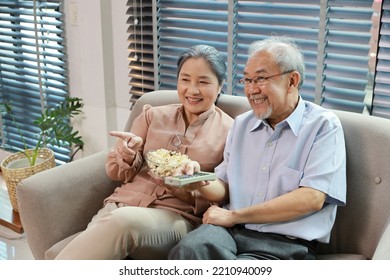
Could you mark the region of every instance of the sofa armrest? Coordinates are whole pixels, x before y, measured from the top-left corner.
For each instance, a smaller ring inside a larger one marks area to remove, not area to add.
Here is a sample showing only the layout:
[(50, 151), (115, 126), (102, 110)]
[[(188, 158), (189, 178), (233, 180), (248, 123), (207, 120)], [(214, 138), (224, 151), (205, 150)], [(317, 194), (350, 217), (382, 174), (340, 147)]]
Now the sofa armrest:
[(389, 218), (384, 228), (384, 230), (377, 246), (372, 259), (375, 260), (390, 260), (390, 218)]
[(56, 243), (65, 238), (86, 228), (87, 224), (102, 206), (104, 198), (110, 195), (120, 183), (112, 181), (106, 174), (105, 168), (105, 164), (108, 151), (103, 151), (92, 155), (36, 174), (20, 182), (17, 188), (17, 196), (20, 216), (27, 240), (33, 254), (36, 259), (44, 259), (46, 250)]

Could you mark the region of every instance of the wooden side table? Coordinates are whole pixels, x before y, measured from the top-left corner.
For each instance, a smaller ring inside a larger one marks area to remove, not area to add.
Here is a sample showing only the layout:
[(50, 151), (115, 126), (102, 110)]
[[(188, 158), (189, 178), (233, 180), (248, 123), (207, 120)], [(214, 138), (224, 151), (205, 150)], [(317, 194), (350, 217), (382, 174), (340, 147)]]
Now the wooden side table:
[(4, 226), (18, 233), (23, 233), (24, 231), (21, 222), (20, 218), (19, 213), (13, 210), (9, 197), (7, 189), (4, 182), (1, 177), (0, 180), (0, 184), (1, 182), (0, 189), (0, 225)]

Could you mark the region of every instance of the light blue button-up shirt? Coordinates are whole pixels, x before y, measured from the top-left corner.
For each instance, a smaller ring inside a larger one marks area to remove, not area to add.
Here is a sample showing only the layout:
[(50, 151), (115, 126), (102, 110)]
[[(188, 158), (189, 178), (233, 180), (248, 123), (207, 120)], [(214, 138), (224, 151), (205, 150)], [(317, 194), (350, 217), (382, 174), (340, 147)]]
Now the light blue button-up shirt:
[(272, 129), (268, 123), (255, 117), (252, 111), (244, 113), (236, 118), (228, 137), (224, 154), (224, 160), (215, 170), (218, 177), (229, 184), (230, 203), (224, 207), (231, 209), (238, 209), (262, 203), (303, 186), (314, 188), (327, 194), (326, 202), (321, 210), (301, 218), (282, 223), (262, 224), (245, 224), (246, 228), (263, 232), (271, 232), (301, 238), (307, 240), (316, 240), (329, 243), (330, 233), (335, 220), (337, 206), (345, 205), (346, 199), (346, 160), (344, 136), (341, 124), (337, 116), (332, 112), (310, 102), (305, 101), (300, 98), (298, 105), (291, 115)]

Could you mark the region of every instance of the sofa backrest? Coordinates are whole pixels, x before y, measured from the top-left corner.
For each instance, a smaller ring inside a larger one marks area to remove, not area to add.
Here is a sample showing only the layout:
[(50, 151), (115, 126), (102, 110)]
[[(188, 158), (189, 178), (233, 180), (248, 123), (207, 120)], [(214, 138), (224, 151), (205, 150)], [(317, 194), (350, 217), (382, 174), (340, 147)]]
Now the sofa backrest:
[[(337, 218), (332, 233), (330, 243), (319, 247), (319, 254), (343, 254), (347, 255), (354, 254), (370, 259), (372, 258), (387, 221), (390, 215), (390, 120), (361, 114), (341, 111), (333, 111), (339, 116), (344, 130), (347, 154), (347, 206), (338, 208)], [(148, 104), (155, 106), (179, 102), (176, 90), (165, 91), (161, 90), (145, 94), (136, 102), (126, 126), (126, 131), (130, 128), (134, 118), (141, 113), (143, 105)], [(250, 109), (250, 105), (245, 97), (226, 95), (221, 95), (216, 105), (233, 117)]]
[[(129, 118), (125, 127), (125, 130), (128, 131), (131, 127), (134, 120), (142, 111), (142, 109), (145, 104), (149, 104), (153, 106), (165, 105), (168, 104), (179, 103), (179, 101), (176, 90), (161, 90), (149, 92), (143, 95), (138, 99), (133, 108)], [(249, 104), (246, 98), (241, 96), (236, 96), (221, 94), (218, 100), (216, 105), (225, 112), (234, 118), (238, 115), (251, 109)]]
[(335, 226), (332, 231), (330, 244), (320, 248), (320, 252), (328, 253), (358, 254), (368, 259), (372, 258), (390, 215), (390, 120), (362, 114), (340, 111), (335, 111), (341, 121), (345, 136), (347, 160), (347, 206), (338, 208)]

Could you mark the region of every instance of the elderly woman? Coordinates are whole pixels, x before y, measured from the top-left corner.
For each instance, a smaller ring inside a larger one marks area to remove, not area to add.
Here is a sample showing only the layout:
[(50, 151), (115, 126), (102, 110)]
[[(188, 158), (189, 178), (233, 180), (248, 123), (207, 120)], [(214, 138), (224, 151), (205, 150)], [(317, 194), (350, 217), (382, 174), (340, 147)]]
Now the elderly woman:
[(199, 162), (201, 171), (212, 171), (223, 159), (223, 152), (227, 134), (234, 120), (215, 105), (225, 79), (226, 65), (221, 55), (215, 48), (205, 45), (197, 45), (182, 53), (178, 61), (177, 88), (180, 104), (152, 107), (146, 104), (141, 115), (135, 120), (130, 132), (111, 132), (118, 140), (115, 147), (109, 154), (106, 166), (108, 176), (123, 183), (112, 195), (105, 199), (104, 206), (95, 216), (86, 229), (68, 244), (58, 255), (56, 259), (122, 259), (128, 257), (134, 259), (161, 259), (166, 258), (170, 249), (185, 235), (196, 227), (201, 221), (202, 216), (211, 204), (195, 191), (190, 191), (161, 184), (151, 175), (144, 159), (148, 151), (160, 149), (174, 150), (186, 155), (192, 160)]

